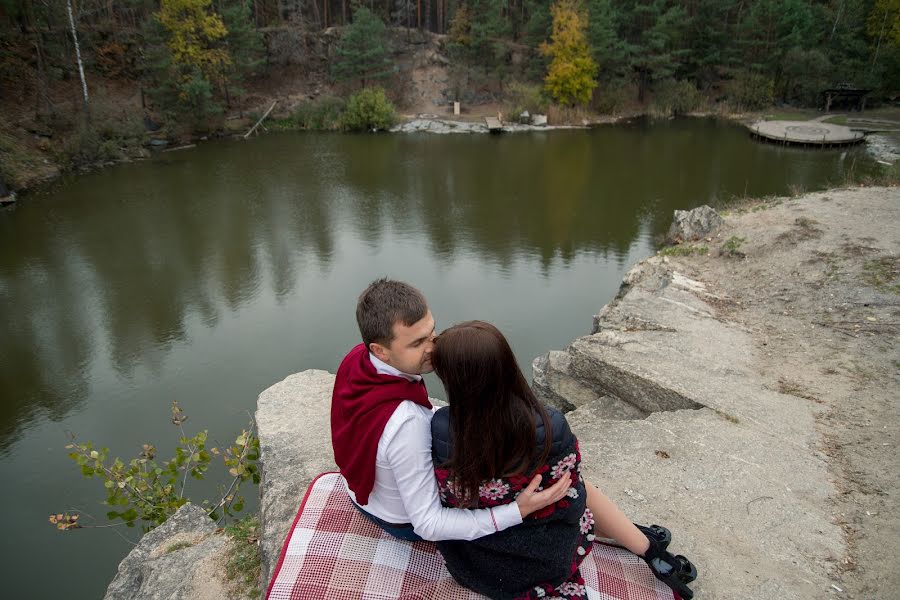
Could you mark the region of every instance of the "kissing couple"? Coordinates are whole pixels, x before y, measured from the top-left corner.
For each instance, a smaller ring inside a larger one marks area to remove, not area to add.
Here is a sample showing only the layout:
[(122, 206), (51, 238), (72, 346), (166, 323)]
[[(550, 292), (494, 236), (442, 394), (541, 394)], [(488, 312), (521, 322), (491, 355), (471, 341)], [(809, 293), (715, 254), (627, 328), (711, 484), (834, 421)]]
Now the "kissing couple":
[[(643, 559), (657, 578), (686, 600), (694, 596), (688, 585), (697, 575), (689, 559), (668, 552), (672, 534), (664, 527), (634, 525), (609, 498), (582, 477), (580, 447), (563, 414), (538, 402), (519, 368), (507, 340), (495, 326), (482, 321), (461, 322), (437, 334), (434, 319), (423, 293), (406, 283), (380, 278), (369, 285), (358, 298), (356, 316), (362, 341), (347, 354), (337, 371), (331, 405), (331, 426), (334, 455), (354, 507), (390, 535), (407, 541), (435, 541), (451, 574), (461, 585), (493, 599), (588, 598), (579, 567), (598, 537), (610, 539)], [(434, 371), (443, 384), (449, 406), (437, 409), (430, 403), (422, 375)]]

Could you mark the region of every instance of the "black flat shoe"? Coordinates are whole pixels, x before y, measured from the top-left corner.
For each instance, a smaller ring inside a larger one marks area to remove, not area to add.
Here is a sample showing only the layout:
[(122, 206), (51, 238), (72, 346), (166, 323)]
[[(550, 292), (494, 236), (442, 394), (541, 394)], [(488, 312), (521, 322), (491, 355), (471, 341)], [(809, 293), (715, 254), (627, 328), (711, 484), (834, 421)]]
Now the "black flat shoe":
[(675, 555), (674, 557), (680, 564), (678, 571), (678, 576), (686, 583), (690, 583), (695, 580), (697, 576), (697, 572), (696, 568), (689, 559), (682, 555)]
[(682, 578), (683, 572), (683, 564), (681, 558), (690, 565), (690, 569), (687, 573), (689, 576), (692, 572), (694, 579), (696, 576), (696, 570), (690, 562), (685, 557), (676, 557), (667, 551), (663, 551), (652, 556), (646, 556), (642, 557), (648, 565), (656, 578), (661, 581), (673, 590), (684, 600), (691, 600), (693, 597), (693, 593), (687, 585), (688, 581)]

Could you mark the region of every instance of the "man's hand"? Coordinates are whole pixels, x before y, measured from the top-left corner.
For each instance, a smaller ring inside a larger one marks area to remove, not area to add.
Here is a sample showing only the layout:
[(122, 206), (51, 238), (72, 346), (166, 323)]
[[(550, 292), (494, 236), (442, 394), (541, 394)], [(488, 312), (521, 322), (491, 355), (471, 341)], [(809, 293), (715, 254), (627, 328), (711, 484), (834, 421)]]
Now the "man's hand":
[(536, 475), (532, 480), (527, 488), (520, 493), (516, 500), (518, 506), (523, 519), (530, 514), (538, 510), (553, 504), (563, 498), (571, 485), (571, 476), (567, 473), (558, 481), (549, 488), (540, 492), (536, 491), (540, 484), (541, 480), (541, 475)]

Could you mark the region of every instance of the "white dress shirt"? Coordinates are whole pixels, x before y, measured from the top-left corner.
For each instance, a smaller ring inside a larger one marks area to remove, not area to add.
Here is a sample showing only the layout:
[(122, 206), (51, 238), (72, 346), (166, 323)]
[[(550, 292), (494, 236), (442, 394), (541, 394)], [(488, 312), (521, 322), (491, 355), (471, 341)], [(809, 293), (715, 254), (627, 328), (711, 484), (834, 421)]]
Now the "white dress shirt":
[[(385, 426), (377, 447), (375, 481), (366, 505), (360, 505), (367, 512), (389, 523), (411, 523), (416, 533), (425, 540), (472, 540), (521, 523), (522, 519), (518, 506), (515, 502), (490, 509), (467, 510), (441, 507), (431, 451), (431, 426), (432, 410), (405, 399), (396, 409)], [(422, 376), (406, 374), (385, 363), (370, 353), (370, 360), (378, 373), (419, 381)], [(356, 495), (347, 487), (351, 499), (356, 502)]]

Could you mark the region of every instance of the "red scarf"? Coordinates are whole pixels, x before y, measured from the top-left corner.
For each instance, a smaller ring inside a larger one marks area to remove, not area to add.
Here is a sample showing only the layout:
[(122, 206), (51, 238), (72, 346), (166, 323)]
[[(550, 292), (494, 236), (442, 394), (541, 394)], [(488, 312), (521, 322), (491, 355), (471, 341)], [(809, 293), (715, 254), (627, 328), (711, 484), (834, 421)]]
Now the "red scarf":
[(368, 349), (363, 343), (352, 349), (343, 360), (337, 371), (332, 398), (331, 415), (331, 431), (335, 461), (360, 505), (366, 505), (374, 484), (377, 447), (385, 426), (399, 404), (405, 400), (410, 400), (421, 406), (432, 409), (423, 381), (408, 381), (402, 377), (378, 373), (371, 362)]

